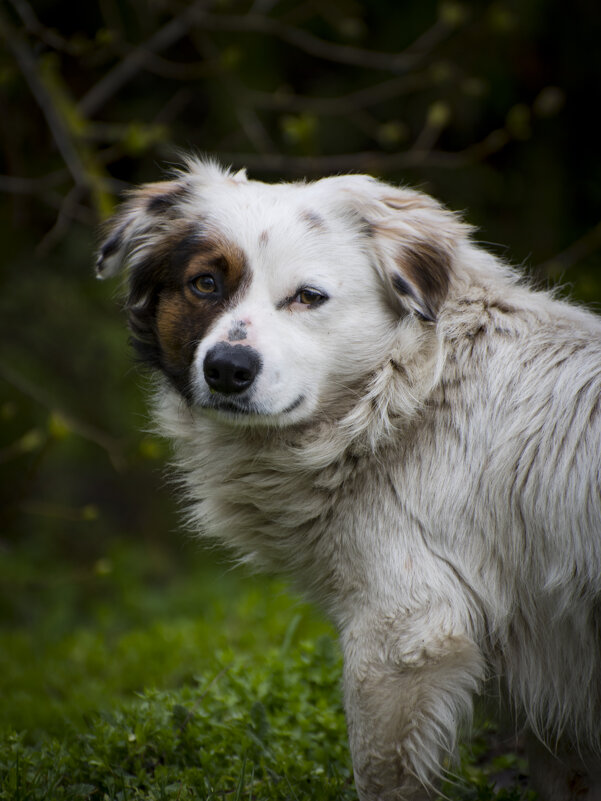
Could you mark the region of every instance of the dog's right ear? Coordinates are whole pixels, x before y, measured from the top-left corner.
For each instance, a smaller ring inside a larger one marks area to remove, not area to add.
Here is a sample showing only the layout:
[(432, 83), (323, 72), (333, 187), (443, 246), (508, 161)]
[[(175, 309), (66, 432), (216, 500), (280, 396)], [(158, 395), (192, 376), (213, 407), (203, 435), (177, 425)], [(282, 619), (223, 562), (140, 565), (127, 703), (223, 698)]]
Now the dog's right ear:
[(126, 264), (138, 245), (154, 233), (160, 231), (166, 220), (170, 219), (172, 210), (187, 191), (187, 187), (178, 181), (165, 181), (145, 185), (132, 191), (116, 214), (106, 223), (103, 241), (99, 249), (96, 264), (96, 276), (102, 279), (113, 276)]
[(129, 242), (132, 238), (136, 220), (130, 215), (125, 215), (122, 210), (108, 221), (105, 227), (105, 235), (99, 249), (95, 267), (96, 275), (99, 279), (104, 279), (115, 275), (121, 268), (126, 258)]

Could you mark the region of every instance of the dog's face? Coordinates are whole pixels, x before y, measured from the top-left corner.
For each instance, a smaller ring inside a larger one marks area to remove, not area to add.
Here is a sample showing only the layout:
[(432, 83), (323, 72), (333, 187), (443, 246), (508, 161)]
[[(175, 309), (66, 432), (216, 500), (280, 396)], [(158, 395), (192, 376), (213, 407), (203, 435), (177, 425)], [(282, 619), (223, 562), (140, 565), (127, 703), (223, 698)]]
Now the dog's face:
[(270, 185), (248, 180), (244, 174), (231, 175), (210, 164), (191, 162), (189, 170), (173, 181), (149, 185), (135, 192), (115, 219), (98, 258), (98, 274), (110, 274), (127, 258), (130, 268), (128, 307), (134, 345), (142, 359), (162, 371), (188, 402), (234, 422), (284, 425), (309, 419), (367, 375), (381, 362), (402, 320), (431, 327), (449, 284), (452, 243), (432, 234), (438, 218), (451, 216), (428, 198), (407, 190), (399, 191), (362, 176), (325, 179), (311, 184)]

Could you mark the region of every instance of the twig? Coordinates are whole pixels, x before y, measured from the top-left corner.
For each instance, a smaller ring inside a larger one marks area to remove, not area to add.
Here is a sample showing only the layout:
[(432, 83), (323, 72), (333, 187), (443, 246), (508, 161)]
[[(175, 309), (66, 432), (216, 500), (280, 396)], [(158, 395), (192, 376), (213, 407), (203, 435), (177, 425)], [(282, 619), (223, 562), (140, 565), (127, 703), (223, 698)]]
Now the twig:
[[(28, 195), (29, 194), (38, 194), (43, 191), (64, 182), (69, 173), (65, 169), (60, 169), (46, 175), (38, 177), (0, 175), (0, 192)], [(128, 183), (119, 179), (109, 176), (99, 176), (96, 180), (101, 188), (116, 194), (121, 192), (129, 187)]]
[(444, 123), (440, 124), (433, 121), (428, 117), (410, 149), (409, 153), (418, 153), (423, 160), (424, 154), (430, 153), (438, 140), (444, 127)]
[(158, 110), (153, 120), (153, 124), (167, 125), (180, 114), (183, 110), (192, 100), (194, 96), (193, 90), (187, 86), (179, 89), (172, 95), (163, 107)]
[(278, 0), (254, 0), (254, 1), (250, 9), (251, 13), (260, 13), (264, 14), (269, 12), (277, 4)]
[(82, 194), (82, 188), (76, 185), (72, 187), (63, 199), (56, 219), (54, 224), (37, 245), (35, 251), (36, 255), (45, 256), (60, 240), (69, 230), (71, 220), (75, 218), (75, 210), (79, 205)]
[(5, 364), (0, 364), (0, 377), (20, 392), (48, 410), (57, 414), (63, 419), (69, 429), (83, 438), (97, 445), (107, 453), (115, 469), (120, 472), (126, 467), (126, 460), (123, 454), (122, 445), (114, 438), (92, 425), (75, 417), (49, 401), (37, 387), (30, 383), (28, 379), (21, 375)]
[(237, 109), (237, 115), (241, 126), (250, 142), (259, 153), (275, 153), (276, 149), (266, 129), (262, 124), (254, 109), (242, 106)]
[(452, 28), (439, 20), (402, 53), (384, 53), (338, 44), (321, 39), (302, 30), (254, 12), (244, 15), (212, 14), (204, 10), (211, 0), (198, 0), (155, 33), (148, 41), (136, 48), (92, 87), (80, 101), (78, 108), (83, 116), (91, 117), (118, 91), (141, 70), (148, 67), (156, 69), (155, 55), (178, 41), (193, 27), (199, 27), (203, 30), (255, 33), (264, 33), (275, 37), (314, 57), (337, 63), (398, 73), (410, 69), (436, 45), (452, 32)]
[(35, 178), (7, 175), (0, 175), (0, 192), (4, 192), (12, 194), (22, 194), (24, 195), (38, 193), (43, 190), (54, 186), (64, 180), (68, 174), (65, 170), (61, 169), (41, 177)]
[(246, 166), (254, 170), (285, 175), (311, 175), (349, 171), (364, 171), (387, 172), (391, 170), (412, 168), (424, 165), (447, 169), (455, 169), (481, 161), (504, 147), (510, 139), (503, 130), (493, 132), (483, 140), (462, 150), (453, 152), (437, 150), (411, 150), (398, 153), (385, 153), (377, 151), (365, 151), (354, 153), (319, 156), (293, 156), (285, 154), (220, 153), (220, 159), (239, 167)]
[(262, 33), (275, 36), (311, 56), (340, 64), (397, 73), (410, 69), (436, 45), (454, 30), (441, 19), (404, 51), (396, 53), (385, 53), (339, 44), (321, 39), (303, 30), (290, 26), (268, 17), (252, 13), (245, 15), (219, 15), (203, 13), (197, 16), (196, 21), (206, 30), (232, 31), (250, 33)]
[(0, 11), (0, 32), (6, 40), (25, 79), (35, 99), (43, 113), (58, 149), (76, 184), (83, 187), (88, 185), (87, 175), (65, 123), (55, 107), (51, 97), (38, 73), (36, 62), (30, 50), (21, 36), (5, 18)]
[[(256, 112), (248, 102), (246, 89), (231, 75), (226, 71), (217, 76), (225, 88), (232, 98), (232, 104), (241, 128), (253, 148), (260, 153), (274, 153), (278, 151)], [(206, 35), (200, 37), (201, 47), (207, 60), (217, 61), (219, 57), (219, 50)]]
[(247, 100), (256, 106), (266, 109), (300, 112), (306, 111), (325, 116), (334, 116), (348, 114), (360, 108), (366, 108), (411, 92), (420, 90), (430, 87), (434, 82), (433, 78), (426, 73), (399, 76), (342, 96), (324, 97), (315, 97), (290, 94), (270, 93), (246, 89)]
[(95, 84), (79, 102), (78, 109), (81, 114), (88, 117), (92, 116), (145, 66), (150, 55), (161, 51), (173, 44), (186, 35), (200, 11), (207, 4), (207, 0), (198, 0), (180, 14), (173, 18), (148, 39), (145, 43), (135, 49), (112, 69), (104, 75), (102, 79)]
[(196, 81), (209, 78), (215, 71), (215, 67), (202, 61), (188, 62), (176, 62), (159, 56), (155, 53), (147, 52), (143, 66), (145, 70), (155, 75), (172, 80), (183, 81)]
[(62, 52), (73, 53), (73, 48), (66, 39), (61, 36), (55, 31), (44, 26), (39, 20), (30, 4), (24, 0), (11, 0), (13, 6), (20, 17), (27, 31), (33, 34), (46, 44), (54, 49)]
[(561, 252), (546, 261), (537, 267), (537, 271), (547, 273), (553, 271), (564, 270), (569, 268), (600, 248), (601, 248), (601, 220), (599, 223)]

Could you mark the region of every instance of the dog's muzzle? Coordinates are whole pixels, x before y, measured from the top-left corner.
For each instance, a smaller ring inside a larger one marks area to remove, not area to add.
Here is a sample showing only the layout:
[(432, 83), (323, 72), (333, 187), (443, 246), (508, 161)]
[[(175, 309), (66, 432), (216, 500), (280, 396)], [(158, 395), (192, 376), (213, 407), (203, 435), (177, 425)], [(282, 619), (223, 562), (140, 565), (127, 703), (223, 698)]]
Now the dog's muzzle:
[(259, 355), (253, 348), (243, 345), (231, 345), (222, 341), (210, 349), (205, 356), (203, 366), (204, 377), (209, 387), (214, 391), (224, 395), (239, 394), (250, 388), (261, 369), (262, 363)]

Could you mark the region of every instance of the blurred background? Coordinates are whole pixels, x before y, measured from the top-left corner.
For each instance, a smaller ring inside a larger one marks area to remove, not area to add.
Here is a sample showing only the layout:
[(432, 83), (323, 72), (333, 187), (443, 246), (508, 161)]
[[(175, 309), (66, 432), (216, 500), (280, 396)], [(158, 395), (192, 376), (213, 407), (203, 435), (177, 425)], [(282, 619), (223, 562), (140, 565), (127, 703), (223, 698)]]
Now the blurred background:
[(599, 42), (601, 8), (596, 0), (500, 0), (493, 2), (442, 0), (150, 0), (0, 0), (0, 494), (0, 619), (3, 626), (33, 625), (41, 619), (62, 629), (116, 598), (123, 617), (138, 615), (139, 595), (127, 606), (135, 581), (162, 588), (199, 570), (207, 583), (211, 569), (223, 575), (225, 558), (202, 550), (180, 527), (172, 493), (162, 476), (168, 448), (150, 433), (144, 402), (145, 378), (131, 360), (118, 283), (97, 283), (92, 271), (99, 224), (112, 212), (121, 193), (140, 181), (158, 180), (182, 149), (210, 154), (261, 179), (279, 180), (358, 170), (421, 188), (464, 212), (488, 248), (524, 268), (542, 284), (562, 284), (571, 295), (593, 307), (601, 298), (601, 167), (597, 113), (601, 75)]

